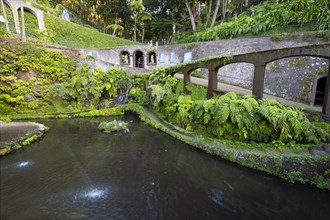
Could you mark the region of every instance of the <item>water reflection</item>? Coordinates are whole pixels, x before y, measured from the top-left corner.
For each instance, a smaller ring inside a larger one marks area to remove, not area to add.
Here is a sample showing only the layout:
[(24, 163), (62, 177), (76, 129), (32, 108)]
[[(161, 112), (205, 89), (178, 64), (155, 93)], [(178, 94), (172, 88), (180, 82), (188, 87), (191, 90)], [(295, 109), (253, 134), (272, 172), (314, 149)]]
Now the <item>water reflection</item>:
[(30, 166), (32, 166), (32, 162), (28, 161), (23, 161), (25, 162), (21, 162), (16, 165), (18, 168), (22, 168)]
[(61, 120), (46, 120), (40, 122), (51, 128), (42, 140), (5, 157), (0, 159), (0, 188), (1, 192), (0, 203), (0, 219), (266, 219), (329, 219), (330, 193), (310, 186), (288, 183), (268, 175), (250, 170), (206, 154), (182, 143), (138, 121), (136, 117), (125, 118), (136, 121), (130, 127), (130, 133), (121, 136), (101, 133), (97, 129), (98, 124), (106, 118)]
[(81, 193), (80, 195), (82, 195), (81, 197), (89, 199), (103, 199), (107, 198), (108, 190), (106, 189), (101, 189), (93, 188), (89, 190)]

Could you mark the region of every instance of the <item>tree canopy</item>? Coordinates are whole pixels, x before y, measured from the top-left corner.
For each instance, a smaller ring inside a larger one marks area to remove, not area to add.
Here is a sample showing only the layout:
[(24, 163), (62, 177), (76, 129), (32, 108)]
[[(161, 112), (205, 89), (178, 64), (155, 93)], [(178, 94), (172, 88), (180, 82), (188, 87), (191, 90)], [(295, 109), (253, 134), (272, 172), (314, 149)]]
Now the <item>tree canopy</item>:
[[(164, 39), (168, 40), (172, 37), (174, 33), (195, 32), (202, 32), (211, 28), (212, 29), (224, 22), (232, 20), (237, 20), (240, 14), (245, 13), (253, 16), (255, 13), (260, 15), (260, 8), (255, 10), (260, 3), (267, 2), (268, 5), (272, 4), (275, 7), (270, 7), (270, 10), (275, 10), (277, 5), (284, 3), (290, 4), (293, 7), (288, 10), (299, 12), (308, 5), (317, 5), (322, 7), (320, 8), (310, 7), (310, 9), (322, 14), (325, 24), (329, 20), (329, 5), (327, 0), (293, 0), (291, 1), (281, 0), (184, 0), (180, 1), (176, 0), (61, 0), (40, 0), (36, 2), (55, 7), (59, 3), (76, 15), (87, 22), (86, 23), (104, 32), (117, 36), (139, 41), (158, 40)], [(307, 20), (311, 17), (317, 19), (318, 15), (312, 15), (313, 11), (303, 11)], [(330, 28), (326, 25), (320, 29), (328, 29)], [(268, 14), (271, 12), (266, 10), (264, 14)], [(297, 22), (293, 18), (292, 22)], [(324, 10), (320, 10), (323, 6)], [(328, 12), (324, 14), (324, 11)]]

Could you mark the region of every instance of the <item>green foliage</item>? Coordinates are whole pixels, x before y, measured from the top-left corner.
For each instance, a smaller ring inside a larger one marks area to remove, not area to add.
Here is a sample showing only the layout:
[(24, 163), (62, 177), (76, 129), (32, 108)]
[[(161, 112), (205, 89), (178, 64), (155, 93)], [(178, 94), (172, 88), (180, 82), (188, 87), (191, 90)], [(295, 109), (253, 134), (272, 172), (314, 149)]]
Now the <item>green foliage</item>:
[(314, 122), (313, 124), (318, 128), (322, 129), (323, 131), (329, 134), (330, 134), (330, 124), (325, 122)]
[(192, 72), (191, 75), (191, 76), (199, 78), (203, 78), (204, 77), (204, 73), (201, 71), (196, 70)]
[(129, 93), (130, 98), (130, 102), (132, 103), (147, 104), (148, 100), (146, 96), (146, 91), (142, 89), (138, 88), (132, 88)]
[(189, 131), (197, 130), (215, 137), (229, 139), (251, 142), (276, 143), (319, 143), (322, 141), (326, 141), (329, 136), (324, 130), (318, 128), (311, 123), (309, 121), (304, 113), (298, 109), (284, 106), (275, 100), (265, 99), (258, 101), (251, 96), (238, 96), (232, 92), (207, 100), (197, 98), (193, 99), (190, 95), (177, 94), (175, 90), (178, 84), (178, 80), (168, 76), (164, 84), (151, 85), (149, 88), (151, 90), (150, 95), (154, 108), (163, 114), (165, 119)]
[(130, 123), (119, 120), (113, 120), (115, 121), (105, 122), (101, 122), (98, 127), (98, 129), (106, 133), (110, 133), (116, 131), (122, 131), (126, 133), (127, 132), (129, 132), (128, 126), (129, 124)]
[(205, 87), (191, 83), (187, 83), (186, 88), (189, 92), (192, 99), (192, 100), (196, 101), (197, 100), (205, 100), (207, 96), (207, 89)]
[(111, 68), (105, 72), (99, 69), (95, 69), (92, 73), (88, 65), (84, 64), (82, 67), (73, 72), (70, 84), (71, 87), (69, 93), (72, 98), (76, 100), (79, 106), (85, 107), (96, 108), (100, 104), (101, 98), (111, 99), (122, 93), (126, 91), (130, 81), (128, 73), (122, 69), (118, 68)]
[(58, 44), (68, 47), (73, 48), (111, 48), (119, 46), (130, 45), (135, 45), (140, 44), (135, 42), (119, 38), (113, 36), (98, 32), (97, 30), (81, 26), (64, 20), (58, 17), (44, 13), (44, 17), (45, 23), (48, 35), (49, 35), (46, 39), (47, 41)]
[[(1, 95), (0, 100), (1, 104), (0, 108), (0, 112), (4, 114), (32, 111), (50, 111), (53, 107), (43, 100), (50, 98), (49, 97), (49, 87), (54, 86), (68, 80), (71, 72), (75, 67), (75, 61), (69, 57), (63, 55), (59, 52), (37, 48), (32, 43), (23, 43), (17, 39), (13, 38), (0, 38), (0, 91)], [(23, 97), (28, 94), (33, 97), (34, 101), (30, 102), (25, 101)], [(38, 96), (34, 91), (40, 91)]]
[(230, 38), (250, 33), (255, 35), (261, 32), (265, 32), (278, 27), (287, 27), (290, 25), (296, 25), (295, 32), (298, 27), (302, 27), (304, 25), (310, 25), (313, 30), (330, 30), (330, 12), (326, 3), (321, 0), (295, 0), (283, 2), (277, 5), (272, 1), (266, 1), (258, 5), (254, 5), (255, 13), (252, 17), (250, 13), (250, 9), (242, 13), (236, 19), (230, 19), (226, 22), (220, 24), (211, 29), (210, 28), (192, 35), (193, 34), (180, 34), (176, 35), (176, 41), (181, 42), (189, 43), (192, 42), (216, 40)]

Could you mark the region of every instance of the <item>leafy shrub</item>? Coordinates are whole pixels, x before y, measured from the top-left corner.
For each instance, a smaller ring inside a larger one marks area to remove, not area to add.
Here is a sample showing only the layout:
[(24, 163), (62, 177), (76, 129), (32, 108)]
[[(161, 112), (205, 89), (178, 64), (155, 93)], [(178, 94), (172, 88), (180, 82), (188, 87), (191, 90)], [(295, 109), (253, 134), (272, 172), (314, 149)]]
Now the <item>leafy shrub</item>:
[(330, 30), (330, 12), (328, 8), (327, 1), (321, 0), (294, 0), (283, 2), (277, 5), (272, 1), (267, 1), (255, 6), (255, 13), (252, 17), (249, 10), (240, 14), (236, 20), (232, 19), (218, 25), (213, 28), (209, 28), (204, 31), (193, 34), (180, 34), (176, 35), (176, 40), (179, 42), (191, 43), (192, 42), (216, 40), (230, 38), (244, 34), (250, 33), (253, 34), (257, 34), (261, 32), (265, 32), (274, 28), (279, 27), (283, 28), (292, 25), (298, 26), (307, 25), (313, 23), (312, 27), (316, 30)]
[(291, 107), (286, 107), (275, 100), (266, 99), (258, 100), (249, 95), (239, 96), (232, 92), (227, 93), (226, 95), (218, 96), (208, 100), (193, 100), (190, 95), (177, 94), (175, 90), (176, 86), (175, 83), (176, 79), (167, 78), (166, 84), (153, 85), (149, 87), (149, 92), (152, 103), (156, 110), (162, 113), (165, 119), (187, 130), (198, 130), (218, 138), (222, 138), (252, 142), (250, 141), (269, 143), (276, 141), (283, 143), (289, 143), (293, 142), (304, 143), (318, 143), (322, 141), (326, 141), (329, 136), (325, 131), (316, 127), (309, 121), (304, 113), (298, 109)]
[(202, 71), (198, 71), (196, 70), (192, 72), (191, 75), (191, 76), (199, 78), (203, 78), (204, 77), (204, 73)]
[(131, 97), (130, 102), (133, 103), (146, 104), (148, 101), (146, 97), (146, 91), (142, 89), (136, 88), (132, 88), (129, 93), (130, 99)]
[(127, 132), (129, 132), (128, 126), (129, 124), (130, 123), (119, 120), (113, 120), (115, 121), (105, 122), (101, 122), (98, 127), (98, 129), (106, 133), (110, 133), (116, 131), (122, 131), (126, 133)]

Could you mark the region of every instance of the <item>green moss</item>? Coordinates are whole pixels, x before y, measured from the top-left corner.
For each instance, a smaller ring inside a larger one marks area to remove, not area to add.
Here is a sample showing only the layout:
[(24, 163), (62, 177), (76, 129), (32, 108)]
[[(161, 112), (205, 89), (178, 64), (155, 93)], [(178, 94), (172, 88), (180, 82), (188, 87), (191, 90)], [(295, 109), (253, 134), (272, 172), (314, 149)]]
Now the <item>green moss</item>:
[(290, 64), (295, 67), (303, 67), (307, 65), (308, 64), (307, 60), (308, 62), (308, 58), (306, 57), (294, 57), (296, 58), (292, 58), (290, 61)]
[(270, 69), (272, 73), (277, 73), (281, 72), (282, 68), (283, 67), (281, 67), (279, 62), (276, 61), (270, 64)]
[(319, 175), (315, 175), (312, 181), (312, 184), (314, 184), (318, 187), (322, 189), (326, 189), (330, 190), (330, 181), (329, 177), (328, 179), (325, 179), (323, 176)]

